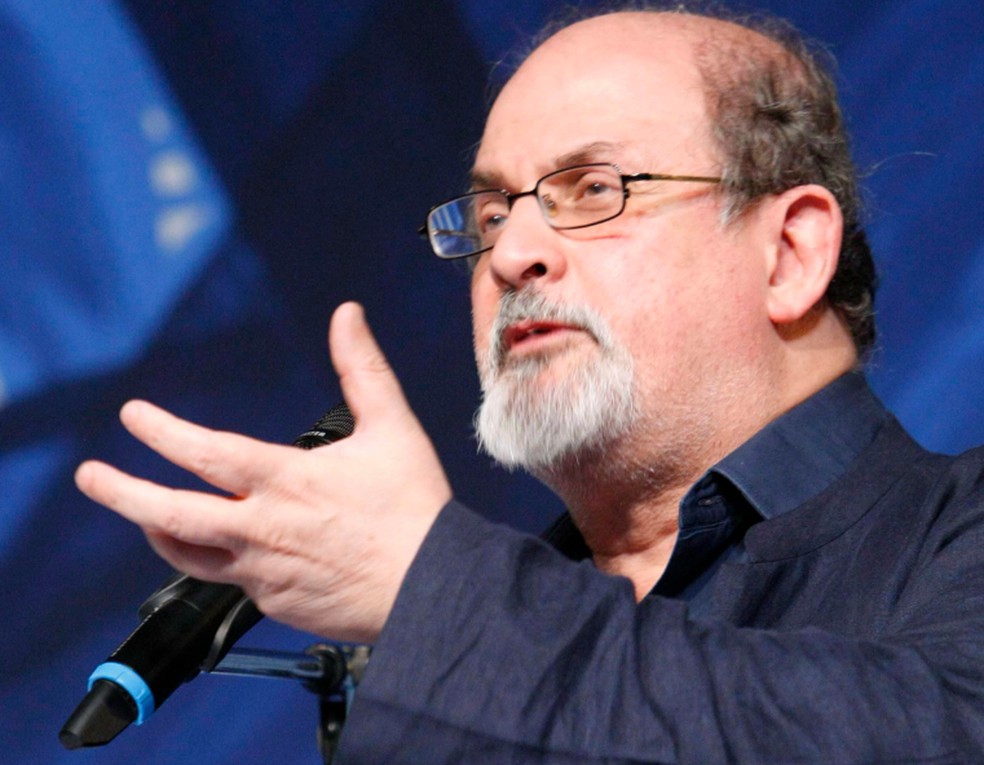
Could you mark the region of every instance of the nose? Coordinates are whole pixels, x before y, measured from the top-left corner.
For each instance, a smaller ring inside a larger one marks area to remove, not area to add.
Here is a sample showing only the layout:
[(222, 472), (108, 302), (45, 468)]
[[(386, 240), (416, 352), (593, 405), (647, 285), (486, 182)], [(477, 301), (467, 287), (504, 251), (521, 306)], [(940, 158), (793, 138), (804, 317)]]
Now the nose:
[(506, 225), (501, 232), (488, 256), (490, 274), (499, 286), (518, 289), (534, 281), (554, 280), (560, 277), (566, 269), (566, 257), (563, 250), (562, 236), (546, 222), (535, 196), (515, 200)]

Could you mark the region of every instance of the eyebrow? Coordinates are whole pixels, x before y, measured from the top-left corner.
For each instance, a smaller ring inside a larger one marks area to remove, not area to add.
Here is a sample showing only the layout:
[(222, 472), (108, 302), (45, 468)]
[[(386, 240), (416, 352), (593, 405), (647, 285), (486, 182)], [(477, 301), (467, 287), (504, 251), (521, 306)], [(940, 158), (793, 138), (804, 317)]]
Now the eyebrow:
[[(564, 154), (556, 156), (551, 163), (549, 172), (577, 165), (607, 162), (612, 164), (615, 157), (625, 146), (619, 142), (596, 141), (584, 145)], [(508, 185), (501, 174), (496, 172), (485, 172), (475, 169), (470, 176), (471, 190), (498, 189), (507, 189)]]

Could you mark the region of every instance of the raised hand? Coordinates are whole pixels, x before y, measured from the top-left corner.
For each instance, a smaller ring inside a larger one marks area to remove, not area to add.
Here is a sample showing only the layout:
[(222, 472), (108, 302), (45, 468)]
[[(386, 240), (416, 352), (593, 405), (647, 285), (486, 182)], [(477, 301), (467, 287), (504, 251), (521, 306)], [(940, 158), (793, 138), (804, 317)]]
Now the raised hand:
[(121, 420), (131, 434), (169, 460), (203, 479), (226, 495), (173, 489), (128, 475), (104, 463), (87, 461), (76, 472), (76, 484), (86, 495), (141, 526), (154, 549), (174, 567), (202, 580), (239, 584), (266, 615), (304, 630), (335, 639), (372, 642), (383, 627), (405, 574), (434, 519), (452, 492), (432, 446), (406, 401), (399, 384), (366, 324), (361, 307), (349, 302), (339, 307), (332, 319), (329, 337), (332, 358), (345, 398), (357, 421), (353, 435), (326, 448), (305, 451), (201, 427), (180, 419), (148, 403), (132, 400), (121, 409)]

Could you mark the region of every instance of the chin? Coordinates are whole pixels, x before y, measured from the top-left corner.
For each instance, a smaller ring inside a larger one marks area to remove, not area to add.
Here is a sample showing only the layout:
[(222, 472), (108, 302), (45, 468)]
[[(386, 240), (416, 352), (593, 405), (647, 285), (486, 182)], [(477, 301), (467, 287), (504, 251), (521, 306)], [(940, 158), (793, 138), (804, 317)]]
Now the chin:
[(480, 448), (508, 469), (522, 468), (535, 475), (547, 478), (568, 463), (582, 464), (598, 455), (627, 432), (636, 419), (633, 368), (629, 355), (611, 352), (582, 358), (526, 357), (521, 364), (512, 364), (492, 382), (483, 384), (483, 402), (474, 420)]

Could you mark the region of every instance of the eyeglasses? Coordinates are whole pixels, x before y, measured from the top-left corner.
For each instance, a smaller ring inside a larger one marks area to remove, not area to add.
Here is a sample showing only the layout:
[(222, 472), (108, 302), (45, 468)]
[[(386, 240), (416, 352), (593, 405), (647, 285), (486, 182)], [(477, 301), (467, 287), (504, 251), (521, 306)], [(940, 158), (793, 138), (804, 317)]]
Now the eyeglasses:
[(612, 220), (623, 212), (630, 193), (627, 184), (644, 181), (676, 181), (710, 183), (721, 183), (721, 178), (715, 177), (645, 173), (623, 175), (617, 166), (610, 164), (584, 164), (558, 170), (541, 177), (532, 189), (513, 194), (503, 190), (479, 190), (457, 197), (431, 208), (419, 233), (428, 239), (436, 255), (443, 259), (465, 258), (479, 254), (492, 248), (508, 221), (509, 213), (516, 200), (528, 196), (535, 196), (545, 220), (553, 229), (564, 230), (584, 228)]

